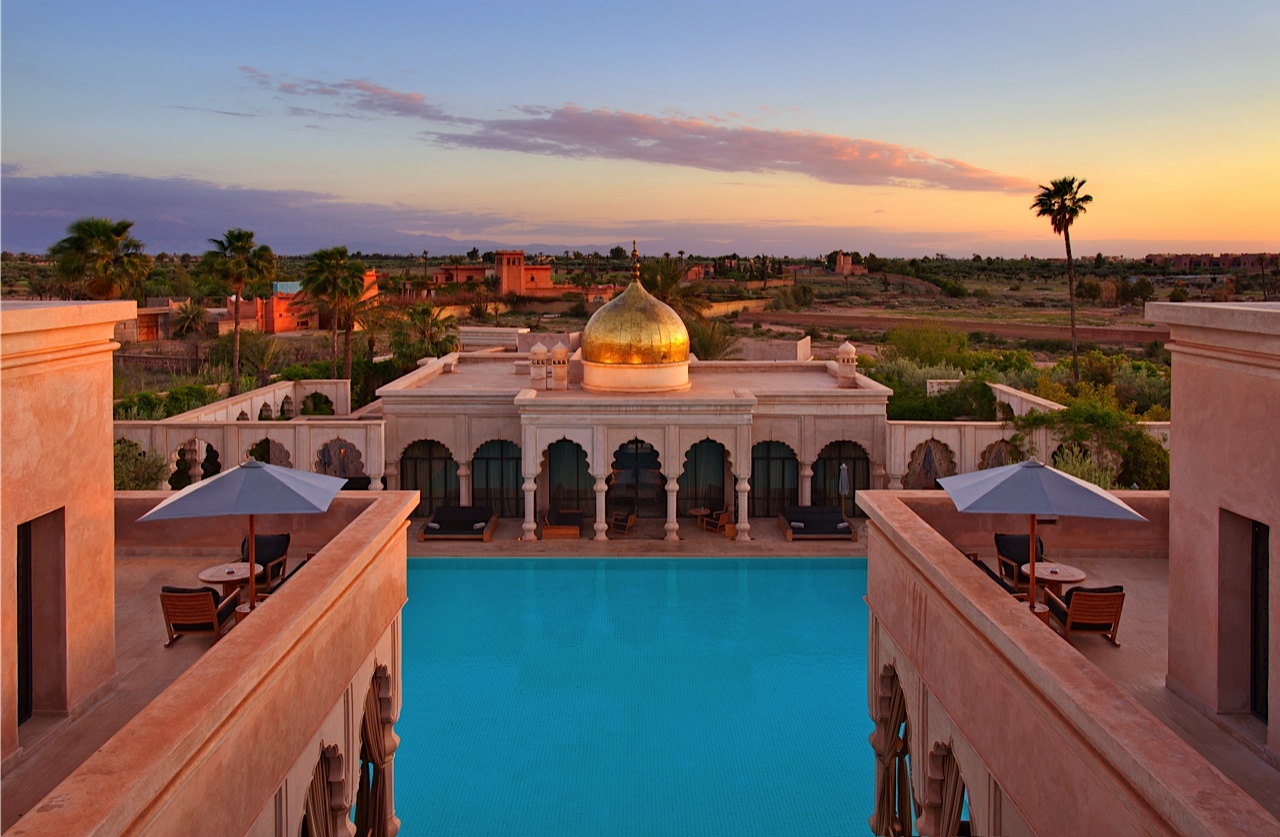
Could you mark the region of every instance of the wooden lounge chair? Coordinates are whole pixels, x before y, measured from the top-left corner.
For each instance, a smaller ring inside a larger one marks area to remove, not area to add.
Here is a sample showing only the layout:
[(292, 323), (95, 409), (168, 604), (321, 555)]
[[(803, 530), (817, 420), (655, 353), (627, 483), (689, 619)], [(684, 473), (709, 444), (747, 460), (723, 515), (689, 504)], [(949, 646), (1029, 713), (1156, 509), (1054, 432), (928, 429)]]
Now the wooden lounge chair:
[(168, 639), (164, 644), (167, 648), (180, 636), (188, 634), (213, 634), (215, 642), (219, 639), (227, 626), (232, 624), (236, 608), (240, 602), (239, 592), (232, 593), (224, 599), (219, 592), (210, 587), (192, 588), (165, 586), (161, 589), (160, 598)]
[(713, 512), (702, 517), (699, 521), (701, 528), (705, 530), (717, 533), (724, 533), (728, 525), (731, 521), (731, 513), (727, 510), (723, 510), (718, 512)]
[(629, 509), (624, 511), (613, 513), (611, 520), (610, 531), (619, 534), (629, 534), (635, 526), (637, 518), (637, 510), (634, 506)]
[[(1030, 580), (1029, 575), (1021, 571), (1021, 566), (1029, 562), (1029, 535), (1014, 535), (997, 533), (994, 537), (1000, 574), (1020, 591), (1028, 589)], [(1037, 535), (1037, 561), (1044, 561), (1044, 545), (1042, 539)]]
[(554, 539), (578, 539), (580, 536), (584, 513), (580, 510), (570, 510), (552, 509), (544, 516), (542, 536), (543, 540)]
[(1114, 644), (1118, 646), (1116, 638), (1125, 596), (1122, 585), (1108, 587), (1094, 588), (1077, 587), (1070, 589), (1060, 598), (1049, 591), (1045, 590), (1045, 602), (1048, 606), (1052, 625), (1068, 640), (1073, 633), (1103, 634)]
[(1017, 600), (1024, 602), (1028, 601), (1028, 593), (1017, 589), (1015, 585), (1011, 583), (993, 570), (984, 562), (978, 558), (976, 553), (971, 553), (967, 555), (975, 566), (1007, 593)]

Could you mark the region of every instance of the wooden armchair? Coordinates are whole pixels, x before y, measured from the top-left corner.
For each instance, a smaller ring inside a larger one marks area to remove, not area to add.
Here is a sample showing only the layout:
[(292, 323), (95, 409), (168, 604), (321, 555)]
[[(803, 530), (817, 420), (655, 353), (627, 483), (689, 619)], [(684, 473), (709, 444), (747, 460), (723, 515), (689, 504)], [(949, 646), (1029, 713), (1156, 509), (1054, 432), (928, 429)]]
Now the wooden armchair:
[(1049, 591), (1045, 590), (1045, 602), (1049, 609), (1050, 624), (1069, 640), (1072, 633), (1104, 634), (1113, 644), (1118, 645), (1116, 638), (1125, 596), (1123, 586), (1118, 586), (1094, 588), (1077, 587), (1070, 589), (1060, 598)]
[(215, 642), (219, 639), (228, 625), (232, 624), (236, 608), (240, 602), (239, 590), (224, 598), (211, 587), (189, 588), (162, 586), (160, 598), (168, 639), (164, 644), (167, 648), (180, 636), (188, 634), (213, 634)]
[(633, 505), (630, 509), (613, 513), (611, 520), (610, 531), (614, 533), (623, 534), (629, 534), (635, 526), (637, 518), (637, 510)]
[(717, 512), (713, 512), (701, 518), (699, 522), (702, 529), (713, 532), (723, 534), (731, 520), (731, 512), (727, 510)]

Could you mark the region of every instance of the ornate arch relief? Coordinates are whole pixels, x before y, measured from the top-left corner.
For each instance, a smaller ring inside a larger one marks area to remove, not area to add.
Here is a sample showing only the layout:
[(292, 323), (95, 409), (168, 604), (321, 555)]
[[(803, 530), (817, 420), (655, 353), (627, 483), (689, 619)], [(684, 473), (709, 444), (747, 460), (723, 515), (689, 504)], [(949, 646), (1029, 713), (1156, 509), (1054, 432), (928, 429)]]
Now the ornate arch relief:
[[(292, 467), (291, 454), (281, 443), (273, 439), (264, 438), (249, 448), (244, 457), (245, 459), (254, 458), (272, 465), (284, 467)], [(265, 460), (260, 454), (265, 454)], [(265, 442), (265, 451), (263, 447)]]
[(346, 781), (344, 767), (344, 758), (337, 744), (325, 744), (321, 741), (321, 752), (304, 800), (304, 815), (307, 820), (309, 833), (315, 837), (333, 837), (340, 834), (349, 834), (346, 825), (349, 808), (346, 798)]
[(923, 797), (920, 802), (916, 826), (920, 834), (937, 835), (941, 837), (956, 837), (959, 833), (964, 804), (965, 785), (952, 749), (951, 742), (934, 742), (924, 765), (925, 773), (921, 784)]
[(342, 478), (355, 478), (367, 476), (362, 459), (361, 451), (351, 442), (341, 437), (337, 437), (325, 443), (317, 452), (314, 465), (314, 472)]
[(957, 472), (954, 454), (946, 444), (934, 438), (930, 438), (916, 447), (912, 452), (907, 473), (903, 479), (903, 489), (936, 489), (936, 479), (953, 475)]
[(1008, 440), (1000, 439), (988, 446), (981, 454), (979, 465), (979, 471), (1015, 463), (1020, 460), (1017, 454), (1016, 449)]

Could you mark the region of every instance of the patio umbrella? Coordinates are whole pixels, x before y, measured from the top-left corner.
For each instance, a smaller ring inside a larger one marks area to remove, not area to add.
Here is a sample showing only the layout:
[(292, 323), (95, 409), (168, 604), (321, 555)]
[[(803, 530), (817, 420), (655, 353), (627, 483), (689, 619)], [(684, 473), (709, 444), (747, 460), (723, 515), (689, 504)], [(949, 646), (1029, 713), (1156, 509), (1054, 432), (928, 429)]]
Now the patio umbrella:
[(943, 478), (938, 481), (960, 512), (975, 513), (1027, 514), (1029, 518), (1030, 608), (1035, 610), (1036, 516), (1082, 517), (1146, 522), (1146, 518), (1112, 495), (1097, 486), (1047, 466), (1034, 459), (1010, 465)]
[(137, 522), (240, 515), (248, 515), (249, 605), (251, 609), (256, 605), (255, 560), (255, 516), (259, 514), (304, 514), (325, 512), (347, 480), (329, 476), (266, 464), (256, 460), (249, 460), (238, 466), (193, 484), (163, 501), (139, 518)]
[(850, 484), (849, 472), (847, 464), (842, 463), (839, 468), (838, 477), (838, 492), (842, 499), (841, 508), (841, 514), (844, 514), (844, 499), (849, 496), (851, 487)]

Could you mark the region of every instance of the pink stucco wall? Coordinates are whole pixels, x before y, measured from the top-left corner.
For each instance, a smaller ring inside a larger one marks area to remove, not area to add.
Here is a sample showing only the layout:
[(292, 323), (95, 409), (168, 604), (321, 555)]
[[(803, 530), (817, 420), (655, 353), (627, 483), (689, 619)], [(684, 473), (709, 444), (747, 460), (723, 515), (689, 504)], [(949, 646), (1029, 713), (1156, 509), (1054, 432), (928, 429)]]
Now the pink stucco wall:
[(1171, 323), (1172, 391), (1169, 609), (1171, 614), (1169, 636), (1169, 685), (1210, 713), (1248, 715), (1249, 520), (1270, 526), (1270, 576), (1269, 723), (1266, 747), (1280, 764), (1280, 631), (1280, 487), (1280, 447), (1275, 440), (1280, 418), (1280, 303), (1236, 305), (1149, 305), (1147, 318)]
[[(306, 790), (322, 744), (338, 744), (343, 754), (346, 802), (354, 798), (359, 760), (359, 723), (374, 664), (386, 665), (391, 673), (396, 714), (400, 703), (399, 612), (406, 599), (406, 515), (418, 502), (417, 492), (342, 493), (327, 514), (294, 521), (267, 518), (268, 527), (291, 525), (307, 544), (307, 531), (317, 532), (325, 544), (304, 570), (223, 638), (50, 794), (58, 804), (39, 804), (7, 833), (15, 835), (201, 835), (298, 833)], [(121, 519), (129, 519), (167, 496), (159, 492), (123, 495)], [(124, 535), (135, 540), (147, 524), (138, 524)]]
[(15, 586), (18, 526), (40, 518), (37, 549), (33, 550), (36, 712), (73, 713), (91, 700), (115, 673), (112, 486), (113, 478), (111, 406), (113, 334), (116, 322), (136, 316), (134, 302), (73, 303), (5, 303), (0, 312), (0, 553), (0, 586), (6, 595), (0, 613), (2, 635), (0, 667), (0, 758), (13, 758), (20, 744), (16, 713), (17, 673)]

